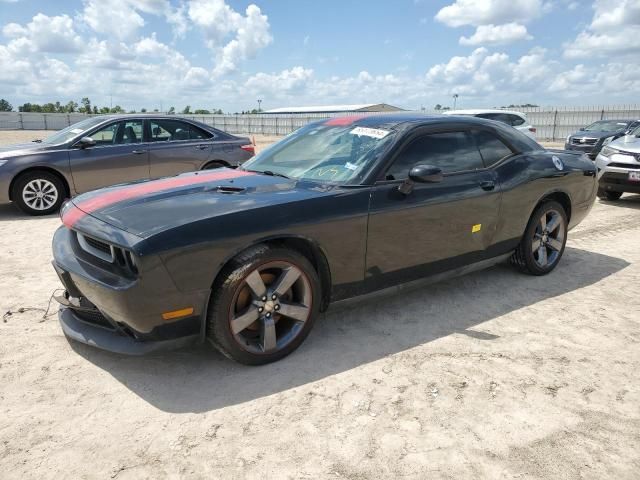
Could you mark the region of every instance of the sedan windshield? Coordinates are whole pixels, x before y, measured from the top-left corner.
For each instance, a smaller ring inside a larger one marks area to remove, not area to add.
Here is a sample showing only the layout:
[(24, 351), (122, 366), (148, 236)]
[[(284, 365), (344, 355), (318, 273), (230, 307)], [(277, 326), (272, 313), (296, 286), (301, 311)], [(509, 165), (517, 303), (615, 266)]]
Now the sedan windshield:
[(628, 126), (629, 122), (613, 121), (598, 121), (586, 127), (585, 127), (584, 131), (594, 131), (613, 132), (624, 129)]
[(330, 183), (350, 183), (360, 180), (375, 162), (383, 150), (395, 135), (395, 131), (355, 126), (335, 126), (324, 124), (309, 125), (298, 130), (243, 164), (242, 169), (283, 176), (290, 178), (311, 180)]
[(63, 144), (76, 137), (86, 132), (98, 124), (104, 121), (105, 117), (92, 117), (74, 124), (64, 129), (59, 131), (43, 140), (43, 143), (54, 145)]

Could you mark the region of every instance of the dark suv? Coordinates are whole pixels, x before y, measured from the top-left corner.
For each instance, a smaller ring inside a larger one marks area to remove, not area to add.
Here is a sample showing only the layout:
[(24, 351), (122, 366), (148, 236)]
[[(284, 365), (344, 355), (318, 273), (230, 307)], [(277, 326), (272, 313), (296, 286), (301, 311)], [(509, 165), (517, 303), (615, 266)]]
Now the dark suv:
[(614, 140), (622, 136), (626, 133), (640, 126), (640, 120), (617, 120), (603, 120), (597, 121), (586, 127), (580, 128), (580, 130), (568, 136), (565, 143), (565, 149), (587, 153), (591, 159), (595, 159), (602, 147)]

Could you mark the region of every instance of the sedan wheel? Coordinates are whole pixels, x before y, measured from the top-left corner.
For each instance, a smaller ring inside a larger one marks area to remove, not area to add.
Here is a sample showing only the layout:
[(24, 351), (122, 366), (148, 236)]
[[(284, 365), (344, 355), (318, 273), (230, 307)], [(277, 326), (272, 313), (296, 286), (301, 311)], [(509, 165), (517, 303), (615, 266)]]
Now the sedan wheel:
[(555, 268), (563, 254), (567, 239), (568, 223), (565, 211), (561, 204), (555, 201), (547, 201), (538, 207), (534, 212), (518, 247), (511, 258), (511, 263), (521, 271), (534, 275), (543, 275), (549, 273)]
[(208, 320), (209, 339), (226, 355), (240, 362), (254, 365), (271, 362), (287, 355), (300, 345), (310, 330), (318, 311), (320, 289), (317, 274), (306, 258), (294, 251), (262, 245), (251, 249), (237, 257), (221, 275), (221, 285), (215, 287)]
[(21, 175), (14, 183), (12, 191), (12, 198), (19, 208), (30, 215), (44, 215), (56, 212), (59, 208), (65, 195), (65, 189), (60, 179), (55, 175), (48, 172), (40, 171), (35, 171)]

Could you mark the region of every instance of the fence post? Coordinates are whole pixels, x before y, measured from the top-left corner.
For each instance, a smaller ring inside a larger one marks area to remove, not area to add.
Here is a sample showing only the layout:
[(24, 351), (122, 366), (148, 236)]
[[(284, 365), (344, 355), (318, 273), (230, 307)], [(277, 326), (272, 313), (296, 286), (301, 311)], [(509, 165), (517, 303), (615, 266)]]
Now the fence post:
[(67, 114), (67, 123), (69, 127), (71, 124), (70, 116), (71, 115)]
[(22, 113), (19, 113), (19, 120), (20, 130), (24, 130), (23, 115)]
[(604, 108), (601, 111), (600, 121), (601, 120), (605, 119), (604, 118), (605, 111)]
[(47, 119), (47, 115), (45, 114), (43, 114), (44, 128), (44, 130), (48, 130)]
[(557, 119), (558, 111), (559, 110), (555, 109), (554, 114), (553, 126), (552, 135), (551, 141), (555, 141), (556, 132), (557, 124)]

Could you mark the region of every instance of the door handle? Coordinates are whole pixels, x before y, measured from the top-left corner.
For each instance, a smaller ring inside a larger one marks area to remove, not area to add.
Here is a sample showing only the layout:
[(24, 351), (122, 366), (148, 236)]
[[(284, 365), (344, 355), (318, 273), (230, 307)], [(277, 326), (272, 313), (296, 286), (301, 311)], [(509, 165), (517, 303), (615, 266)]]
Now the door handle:
[(207, 149), (208, 147), (208, 145), (206, 145), (200, 144), (202, 145), (198, 145), (194, 148), (201, 150)]
[(132, 153), (137, 155), (142, 154), (147, 152), (148, 151), (143, 149), (141, 150), (134, 150), (130, 153)]
[(495, 186), (495, 183), (496, 182), (488, 180), (490, 181), (484, 181), (480, 182), (480, 186), (483, 190), (488, 191), (494, 190)]

